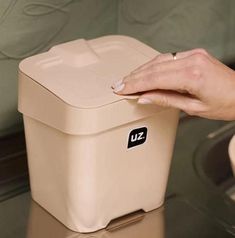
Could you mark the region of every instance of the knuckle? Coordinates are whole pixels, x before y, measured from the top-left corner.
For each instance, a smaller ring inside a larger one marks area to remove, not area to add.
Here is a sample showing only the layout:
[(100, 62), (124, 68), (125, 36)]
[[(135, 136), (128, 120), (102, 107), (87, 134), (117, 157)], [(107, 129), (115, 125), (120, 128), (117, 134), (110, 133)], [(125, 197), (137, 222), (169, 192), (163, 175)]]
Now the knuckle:
[(199, 91), (201, 88), (203, 83), (202, 76), (202, 72), (200, 68), (201, 67), (196, 66), (192, 66), (192, 67), (187, 68), (186, 72), (186, 76), (188, 79), (189, 80), (184, 82), (186, 83), (183, 85), (183, 89), (187, 91), (191, 94), (194, 95), (198, 95)]
[(195, 53), (197, 54), (194, 54), (192, 58), (193, 58), (193, 61), (194, 65), (199, 65), (197, 66), (204, 67), (206, 64), (207, 66), (208, 61), (208, 57), (206, 55), (199, 53)]
[(165, 54), (160, 54), (156, 56), (154, 60), (155, 62), (156, 63), (160, 63), (166, 60), (169, 56), (168, 57), (169, 53)]
[(164, 55), (162, 54), (160, 54), (156, 56), (154, 60), (154, 61), (158, 63), (159, 62), (161, 62), (164, 57)]
[(209, 56), (209, 54), (207, 50), (203, 48), (196, 48), (195, 51), (196, 52), (199, 54), (201, 54), (205, 56)]
[(201, 78), (202, 74), (201, 68), (196, 65), (194, 66), (192, 66), (187, 69), (187, 73), (190, 79), (193, 80), (199, 80)]

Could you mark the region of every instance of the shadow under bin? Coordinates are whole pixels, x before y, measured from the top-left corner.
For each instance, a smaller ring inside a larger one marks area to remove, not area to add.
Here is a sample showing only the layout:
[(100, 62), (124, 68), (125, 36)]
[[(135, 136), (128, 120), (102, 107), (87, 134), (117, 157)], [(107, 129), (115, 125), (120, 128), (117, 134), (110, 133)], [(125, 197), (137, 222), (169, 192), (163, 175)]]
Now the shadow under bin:
[(120, 238), (142, 238), (146, 237), (151, 238), (164, 238), (164, 211), (163, 206), (156, 211), (151, 212), (147, 213), (142, 212), (138, 212), (134, 214), (114, 220), (107, 228), (93, 233), (85, 234), (74, 232), (68, 229), (36, 203), (32, 199), (31, 204), (28, 226), (27, 238), (67, 238)]
[(61, 223), (41, 207), (35, 202), (31, 200), (30, 214), (29, 215), (27, 230), (27, 238), (105, 238), (173, 238), (177, 237), (184, 238), (207, 238), (211, 237), (216, 238), (230, 238), (234, 237), (233, 234), (230, 234), (220, 226), (219, 226), (197, 209), (196, 209), (187, 201), (180, 197), (176, 197), (167, 198), (165, 205), (148, 213), (135, 213), (118, 219), (111, 222), (107, 228), (93, 233), (86, 234), (74, 232), (68, 229)]

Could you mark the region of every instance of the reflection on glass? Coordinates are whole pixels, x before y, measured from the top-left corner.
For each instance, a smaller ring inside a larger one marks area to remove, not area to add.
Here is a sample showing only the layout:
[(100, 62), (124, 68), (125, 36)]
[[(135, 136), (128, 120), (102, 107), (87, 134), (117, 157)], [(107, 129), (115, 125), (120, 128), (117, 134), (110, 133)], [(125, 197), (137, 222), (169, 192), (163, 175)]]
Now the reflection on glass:
[(31, 201), (30, 214), (28, 223), (27, 238), (79, 238), (133, 238), (164, 238), (164, 211), (163, 207), (148, 213), (136, 213), (132, 215), (117, 219), (111, 223), (107, 228), (94, 233), (84, 234), (74, 232), (68, 229), (62, 224), (37, 204), (33, 201)]

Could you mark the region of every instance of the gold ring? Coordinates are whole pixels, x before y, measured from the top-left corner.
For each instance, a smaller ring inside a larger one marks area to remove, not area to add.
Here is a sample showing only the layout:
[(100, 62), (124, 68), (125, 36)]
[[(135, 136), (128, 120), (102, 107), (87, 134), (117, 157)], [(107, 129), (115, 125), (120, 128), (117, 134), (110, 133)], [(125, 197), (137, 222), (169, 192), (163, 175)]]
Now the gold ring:
[(174, 53), (171, 53), (173, 57), (173, 60), (176, 60), (177, 59), (176, 54), (177, 56), (177, 52), (172, 52)]

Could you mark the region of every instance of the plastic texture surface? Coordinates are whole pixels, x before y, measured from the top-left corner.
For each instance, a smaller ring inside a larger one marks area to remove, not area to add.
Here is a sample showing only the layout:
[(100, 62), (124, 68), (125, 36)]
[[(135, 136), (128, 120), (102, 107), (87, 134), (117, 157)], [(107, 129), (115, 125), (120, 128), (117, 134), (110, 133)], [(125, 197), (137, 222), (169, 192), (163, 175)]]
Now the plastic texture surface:
[(119, 96), (113, 93), (111, 86), (114, 81), (119, 79), (132, 70), (159, 53), (133, 38), (121, 36), (106, 36), (91, 41), (77, 40), (53, 47), (49, 52), (30, 57), (26, 59), (20, 64), (19, 87), (19, 111), (28, 116), (69, 134), (77, 135), (94, 134), (138, 120), (149, 117), (158, 112), (167, 109), (151, 105), (143, 106), (137, 104), (132, 96)]
[[(105, 132), (94, 135), (78, 136), (69, 135), (47, 126), (31, 118), (24, 117), (27, 147), (31, 189), (33, 199), (36, 201), (59, 220), (72, 230), (82, 232), (92, 232), (103, 228), (107, 226), (111, 220), (129, 213), (142, 209), (147, 212), (159, 207), (163, 204), (172, 154), (178, 118), (178, 114), (176, 110), (165, 110), (149, 118), (121, 126)], [(128, 149), (127, 148), (127, 142), (129, 133), (134, 129), (143, 127), (144, 126), (148, 128), (148, 137), (144, 144)]]
[[(114, 78), (107, 77), (112, 74), (115, 78), (137, 66), (145, 60), (154, 56), (157, 52), (134, 39), (118, 36), (109, 36), (92, 40), (87, 43), (83, 40), (74, 41), (53, 48), (47, 53), (26, 59), (21, 65), (21, 71), (19, 79), (19, 110), (24, 114), (24, 120), (32, 198), (60, 221), (72, 230), (82, 232), (92, 232), (106, 227), (111, 220), (141, 209), (147, 212), (163, 205), (178, 120), (178, 110), (161, 108), (154, 105), (138, 105), (135, 100), (123, 98), (107, 91)], [(98, 75), (102, 71), (104, 80), (96, 82), (96, 78), (86, 78), (86, 73), (92, 71), (94, 66)], [(56, 63), (51, 65), (50, 56), (55, 53), (64, 56)], [(45, 68), (41, 64), (39, 57), (43, 57)], [(86, 95), (86, 91), (88, 96), (87, 102), (81, 95)], [(49, 61), (45, 62), (45, 56), (49, 56)], [(90, 90), (95, 96), (91, 98)], [(82, 108), (78, 106), (85, 106), (90, 108)], [(79, 70), (83, 70), (81, 76)], [(101, 88), (96, 86), (102, 84)], [(118, 64), (114, 63), (115, 59)]]
[(133, 38), (121, 36), (108, 36), (88, 41), (82, 39), (55, 46), (48, 52), (25, 59), (19, 65), (21, 72), (34, 80), (71, 106), (82, 108), (94, 108), (106, 105), (117, 101), (123, 98), (113, 93), (111, 86), (114, 82), (121, 79), (126, 75), (139, 66), (153, 58), (159, 53)]

